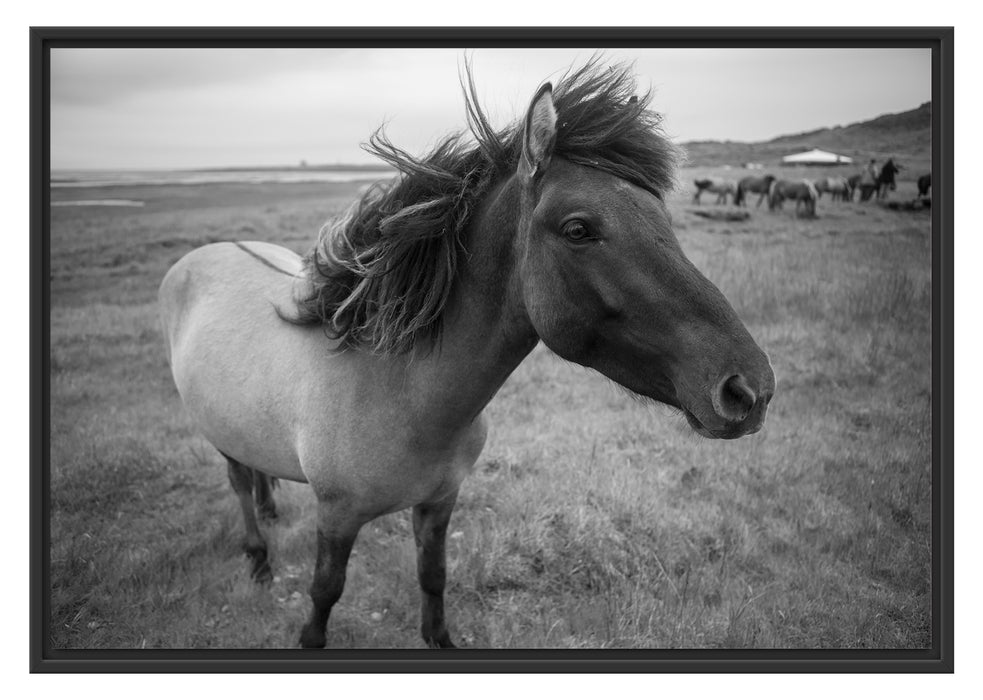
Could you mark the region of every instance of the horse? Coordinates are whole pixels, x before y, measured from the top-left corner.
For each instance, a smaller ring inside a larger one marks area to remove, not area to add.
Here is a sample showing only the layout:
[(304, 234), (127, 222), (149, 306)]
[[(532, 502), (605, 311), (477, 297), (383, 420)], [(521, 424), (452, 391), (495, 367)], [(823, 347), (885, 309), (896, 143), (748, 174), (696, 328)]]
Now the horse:
[(824, 192), (830, 192), (833, 201), (840, 199), (844, 201), (848, 201), (852, 199), (852, 192), (847, 178), (840, 176), (831, 176), (816, 180), (814, 184), (816, 189), (818, 198), (821, 198)]
[(932, 181), (931, 173), (919, 177), (917, 181), (918, 193), (918, 197), (922, 198), (927, 196), (931, 187)]
[(858, 188), (860, 184), (860, 180), (862, 179), (862, 174), (855, 174), (846, 179), (849, 187), (849, 195), (848, 200), (851, 201), (854, 199), (854, 195)]
[(760, 195), (755, 208), (759, 208), (763, 200), (766, 199), (772, 182), (776, 179), (774, 175), (765, 175), (763, 176), (748, 176), (740, 180), (737, 185), (737, 189), (734, 198), (734, 205), (746, 206), (746, 192), (758, 193)]
[(806, 179), (800, 180), (776, 180), (772, 185), (769, 191), (769, 207), (771, 211), (782, 208), (785, 199), (794, 199), (796, 203), (795, 215), (799, 217), (800, 207), (804, 207), (807, 216), (815, 216), (816, 204), (818, 197), (818, 193), (813, 182)]
[(876, 185), (877, 198), (882, 199), (887, 197), (888, 191), (896, 189), (896, 183), (895, 176), (902, 168), (894, 163), (893, 159), (889, 159), (880, 170)]
[(427, 647), (453, 647), (444, 610), (446, 532), (462, 481), (475, 466), (487, 435), (486, 406), (523, 358), (541, 341), (562, 359), (594, 369), (643, 399), (675, 407), (697, 435), (732, 440), (761, 430), (775, 387), (774, 369), (722, 293), (689, 262), (677, 241), (666, 204), (680, 153), (660, 129), (660, 116), (649, 109), (651, 93), (633, 101), (635, 82), (629, 66), (602, 67), (596, 59), (537, 89), (520, 123), (494, 130), (479, 103), (470, 65), (465, 67), (464, 102), (472, 139), (449, 135), (424, 156), (412, 156), (376, 130), (365, 148), (399, 170), (400, 176), (365, 193), (341, 216), (323, 227), (306, 256), (260, 241), (218, 242), (191, 251), (173, 265), (160, 284), (159, 307), (171, 372), (182, 402), (205, 439), (224, 456), (246, 527), (245, 547), (255, 580), (268, 580), (271, 569), (266, 541), (256, 522), (254, 491), (269, 510), (272, 494), (257, 485), (272, 477), (310, 484), (317, 501), (316, 559), (310, 593), (312, 608), (298, 640), (303, 648), (323, 648), (331, 609), (342, 593), (350, 551), (362, 526), (381, 515), (411, 508), (421, 597), (421, 635)]
[(737, 185), (734, 181), (721, 178), (711, 177), (694, 180), (697, 190), (692, 201), (696, 204), (700, 204), (700, 196), (704, 190), (718, 195), (716, 200), (716, 204), (726, 204), (727, 196), (729, 194), (736, 199)]

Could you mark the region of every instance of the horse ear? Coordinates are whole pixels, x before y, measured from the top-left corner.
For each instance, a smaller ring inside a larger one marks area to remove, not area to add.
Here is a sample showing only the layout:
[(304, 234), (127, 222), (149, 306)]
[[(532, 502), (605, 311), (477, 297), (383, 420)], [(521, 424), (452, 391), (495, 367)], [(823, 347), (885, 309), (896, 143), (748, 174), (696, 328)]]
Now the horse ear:
[(525, 118), (519, 172), (523, 177), (531, 180), (542, 174), (548, 166), (555, 142), (557, 116), (553, 102), (551, 83), (546, 83), (537, 92), (531, 103)]

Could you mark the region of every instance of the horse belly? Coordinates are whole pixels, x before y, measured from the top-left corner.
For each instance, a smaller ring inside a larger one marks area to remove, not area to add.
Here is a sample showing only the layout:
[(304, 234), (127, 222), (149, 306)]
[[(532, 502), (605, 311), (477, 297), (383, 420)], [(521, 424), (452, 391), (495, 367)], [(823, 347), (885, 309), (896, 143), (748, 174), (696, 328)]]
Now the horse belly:
[(306, 434), (301, 436), (300, 451), (304, 471), (319, 498), (344, 498), (368, 518), (402, 510), (421, 503), (436, 503), (455, 493), (465, 478), (471, 473), (484, 445), (487, 434), (487, 424), (482, 414), (469, 426), (439, 447), (421, 445), (411, 421), (399, 420), (375, 411), (356, 411), (358, 426), (337, 413), (336, 420), (319, 425), (311, 424)]
[[(174, 377), (182, 401), (200, 433), (219, 451), (245, 465), (275, 477), (301, 482), (307, 481), (296, 454), (293, 432), (288, 424), (277, 415), (283, 413), (276, 408), (277, 397), (258, 393), (254, 382), (252, 386), (236, 385), (234, 376), (217, 369), (207, 371), (186, 369), (175, 365)], [(211, 391), (214, 386), (221, 386), (220, 391)]]

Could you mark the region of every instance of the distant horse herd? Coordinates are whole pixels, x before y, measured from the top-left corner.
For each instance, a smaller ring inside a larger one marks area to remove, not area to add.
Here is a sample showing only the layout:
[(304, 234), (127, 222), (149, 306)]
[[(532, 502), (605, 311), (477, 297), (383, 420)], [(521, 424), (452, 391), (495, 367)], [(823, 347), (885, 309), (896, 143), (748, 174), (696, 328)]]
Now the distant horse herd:
[[(876, 195), (878, 200), (888, 197), (888, 192), (896, 188), (896, 175), (902, 168), (890, 159), (882, 167), (869, 177), (859, 174), (850, 177), (838, 176), (828, 176), (815, 179), (781, 179), (771, 175), (760, 175), (748, 176), (736, 181), (718, 177), (705, 177), (694, 180), (696, 191), (693, 198), (693, 204), (700, 204), (700, 196), (704, 191), (717, 195), (716, 204), (726, 204), (729, 194), (735, 206), (747, 207), (748, 194), (758, 194), (756, 209), (767, 199), (770, 211), (781, 210), (786, 199), (795, 201), (795, 215), (815, 216), (816, 204), (824, 193), (829, 193), (833, 201), (852, 202), (859, 191), (859, 201), (867, 201)], [(919, 198), (927, 198), (931, 185), (931, 174), (920, 176), (917, 181)]]

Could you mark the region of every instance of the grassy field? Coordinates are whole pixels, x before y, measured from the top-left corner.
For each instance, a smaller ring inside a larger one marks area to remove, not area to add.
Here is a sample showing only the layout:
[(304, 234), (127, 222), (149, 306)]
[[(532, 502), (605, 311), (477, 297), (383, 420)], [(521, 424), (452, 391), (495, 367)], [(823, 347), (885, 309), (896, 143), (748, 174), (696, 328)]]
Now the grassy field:
[[(764, 431), (738, 441), (707, 441), (695, 435), (678, 415), (633, 401), (600, 375), (560, 360), (541, 346), (519, 367), (488, 408), (494, 428), (473, 476), (464, 484), (448, 541), (448, 619), (457, 644), (470, 647), (920, 648), (930, 646), (931, 428), (930, 216), (889, 211), (872, 204), (820, 202), (816, 220), (756, 209), (745, 223), (712, 222), (691, 214), (692, 178), (719, 170), (685, 170), (671, 205), (681, 245), (701, 270), (723, 290), (773, 361), (779, 385)], [(304, 252), (322, 223), (354, 197), (357, 185), (220, 185), (53, 192), (54, 199), (144, 199), (144, 208), (56, 207), (51, 214), (51, 643), (57, 648), (293, 647), (306, 614), (314, 550), (314, 498), (306, 485), (286, 483), (276, 493), (281, 519), (267, 528), (276, 579), (269, 589), (252, 584), (240, 546), (243, 524), (219, 454), (196, 434), (173, 387), (157, 325), (155, 291), (168, 266), (195, 246), (222, 239), (271, 240)], [(378, 519), (364, 528), (352, 555), (346, 590), (328, 625), (330, 647), (421, 647), (411, 521), (406, 512)], [(894, 199), (914, 196), (914, 183), (901, 181)]]

